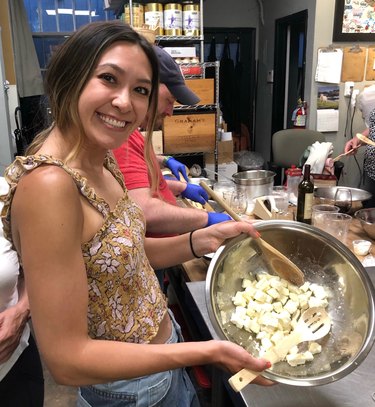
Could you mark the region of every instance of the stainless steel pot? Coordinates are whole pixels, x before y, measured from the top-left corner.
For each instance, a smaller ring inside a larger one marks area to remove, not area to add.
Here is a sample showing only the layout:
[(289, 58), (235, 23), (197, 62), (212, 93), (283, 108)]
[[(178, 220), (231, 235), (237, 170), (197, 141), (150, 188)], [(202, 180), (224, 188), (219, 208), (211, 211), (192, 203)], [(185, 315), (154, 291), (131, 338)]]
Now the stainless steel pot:
[(249, 171), (244, 171), (233, 174), (232, 178), (235, 183), (239, 185), (242, 189), (246, 190), (247, 196), (249, 200), (260, 196), (271, 195), (274, 182), (275, 172), (264, 170), (247, 170)]
[[(328, 309), (332, 324), (331, 332), (321, 340), (322, 352), (314, 356), (314, 360), (303, 365), (292, 367), (285, 362), (276, 363), (271, 369), (264, 372), (265, 377), (278, 382), (301, 386), (314, 386), (330, 383), (343, 377), (354, 370), (365, 359), (375, 340), (375, 306), (374, 302), (375, 291), (367, 274), (362, 265), (350, 250), (339, 241), (323, 231), (312, 226), (297, 222), (272, 220), (259, 222), (255, 224), (264, 239), (274, 246), (298, 265), (304, 273), (307, 281), (323, 285), (330, 294), (329, 298)], [(241, 285), (243, 278), (254, 278), (256, 273), (267, 268), (252, 238), (242, 235), (218, 249), (211, 261), (206, 280), (206, 300), (211, 321), (218, 336), (239, 344), (256, 356), (258, 355), (257, 343), (250, 333), (238, 328), (229, 321), (235, 307), (231, 301), (236, 292), (244, 290)]]

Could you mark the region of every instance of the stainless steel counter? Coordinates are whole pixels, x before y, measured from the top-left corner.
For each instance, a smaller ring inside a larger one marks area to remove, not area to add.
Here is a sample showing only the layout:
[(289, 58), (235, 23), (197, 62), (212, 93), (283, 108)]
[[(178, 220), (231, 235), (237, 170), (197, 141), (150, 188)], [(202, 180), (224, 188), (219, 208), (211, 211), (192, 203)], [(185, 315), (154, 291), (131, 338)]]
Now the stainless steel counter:
[[(375, 345), (363, 363), (351, 373), (342, 379), (327, 385), (312, 387), (302, 387), (279, 384), (271, 388), (266, 388), (255, 385), (249, 385), (240, 393), (245, 406), (254, 407), (350, 407), (358, 406), (359, 407), (375, 407)], [(205, 297), (205, 282), (188, 282), (187, 287), (201, 314), (202, 318), (213, 338), (217, 338), (209, 317)], [(375, 287), (375, 266), (367, 269), (369, 275)]]

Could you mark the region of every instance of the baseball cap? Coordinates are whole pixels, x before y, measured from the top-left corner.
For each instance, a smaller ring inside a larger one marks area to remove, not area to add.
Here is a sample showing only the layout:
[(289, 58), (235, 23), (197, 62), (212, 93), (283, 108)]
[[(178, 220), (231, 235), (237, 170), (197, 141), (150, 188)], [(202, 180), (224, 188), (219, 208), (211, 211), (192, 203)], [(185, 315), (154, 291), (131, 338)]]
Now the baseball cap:
[(168, 89), (180, 104), (185, 105), (193, 105), (197, 104), (200, 100), (200, 98), (186, 86), (185, 81), (179, 66), (169, 54), (164, 50), (157, 46), (153, 46), (159, 61), (160, 77), (160, 82), (166, 85)]

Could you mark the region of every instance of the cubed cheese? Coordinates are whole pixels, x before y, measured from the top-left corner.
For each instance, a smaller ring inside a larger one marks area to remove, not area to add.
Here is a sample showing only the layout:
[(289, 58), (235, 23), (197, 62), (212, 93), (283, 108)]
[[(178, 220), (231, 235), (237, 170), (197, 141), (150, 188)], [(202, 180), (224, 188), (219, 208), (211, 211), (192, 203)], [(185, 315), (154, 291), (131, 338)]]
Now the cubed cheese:
[(317, 307), (321, 307), (325, 308), (328, 304), (328, 301), (325, 299), (321, 299), (314, 297), (316, 296), (311, 296), (309, 300), (308, 301), (309, 308)]
[(278, 324), (278, 319), (268, 312), (261, 316), (258, 321), (261, 325), (270, 326), (276, 328), (277, 328)]
[(321, 352), (322, 348), (320, 344), (316, 342), (310, 342), (309, 344), (308, 351), (312, 353), (313, 355)]
[(294, 366), (304, 364), (308, 361), (312, 361), (314, 357), (313, 356), (311, 352), (307, 351), (306, 352), (294, 354), (290, 355), (290, 354), (286, 356), (286, 359), (289, 365)]
[(271, 288), (267, 290), (267, 294), (273, 298), (274, 299), (278, 299), (280, 297), (280, 293), (274, 288), (271, 287)]
[(291, 300), (288, 300), (284, 307), (284, 309), (288, 311), (291, 315), (297, 310), (298, 305), (299, 304)]
[(253, 285), (253, 281), (252, 281), (249, 279), (245, 279), (247, 278), (243, 279), (242, 283), (242, 287), (245, 288), (254, 286)]
[(242, 292), (239, 292), (239, 291), (234, 295), (236, 296), (232, 297), (232, 301), (234, 305), (239, 306), (246, 307), (247, 303), (246, 299), (243, 297)]
[(270, 287), (267, 279), (260, 279), (255, 285), (255, 287), (259, 290), (264, 291)]

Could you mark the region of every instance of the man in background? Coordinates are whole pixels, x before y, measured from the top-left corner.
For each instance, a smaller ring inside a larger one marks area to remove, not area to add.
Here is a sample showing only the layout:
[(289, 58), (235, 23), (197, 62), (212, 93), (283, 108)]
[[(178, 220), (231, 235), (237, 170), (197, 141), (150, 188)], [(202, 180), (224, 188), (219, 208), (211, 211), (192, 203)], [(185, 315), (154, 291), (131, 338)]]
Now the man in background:
[[(178, 180), (165, 180), (159, 167), (160, 181), (157, 194), (153, 194), (151, 190), (147, 165), (144, 158), (144, 151), (145, 139), (138, 129), (130, 136), (129, 140), (113, 152), (124, 176), (126, 186), (132, 199), (142, 207), (146, 218), (147, 236), (162, 236), (180, 234), (231, 219), (227, 214), (212, 212), (207, 212), (203, 210), (178, 206), (176, 196), (180, 195), (203, 204), (208, 200), (207, 192), (200, 186), (179, 181), (179, 172), (187, 180), (185, 166), (173, 158), (160, 156), (157, 157), (159, 164), (169, 167)], [(196, 105), (200, 100), (186, 85), (179, 67), (170, 55), (160, 47), (155, 46), (154, 48), (159, 60), (160, 74), (160, 79), (158, 105), (158, 114), (155, 127), (157, 129), (161, 128), (164, 117), (173, 115), (173, 105), (176, 100), (183, 105)], [(146, 128), (147, 116), (146, 121), (142, 127)]]

